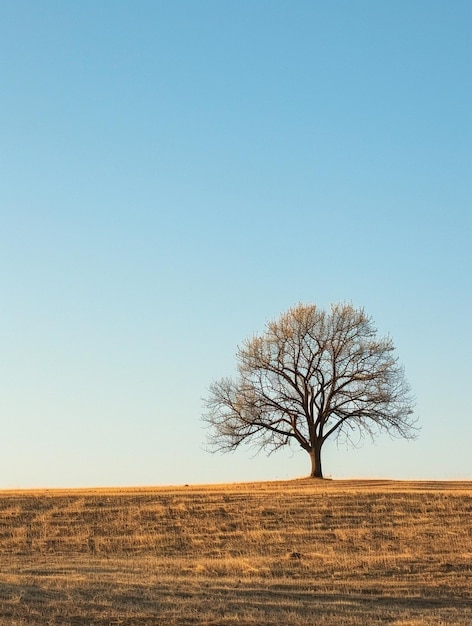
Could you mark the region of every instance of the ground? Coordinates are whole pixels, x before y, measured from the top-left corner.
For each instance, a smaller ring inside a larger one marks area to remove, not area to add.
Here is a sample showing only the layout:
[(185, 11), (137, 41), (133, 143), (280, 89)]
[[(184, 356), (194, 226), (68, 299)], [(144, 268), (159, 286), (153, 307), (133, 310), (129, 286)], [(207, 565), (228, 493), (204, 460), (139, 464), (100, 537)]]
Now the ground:
[(326, 481), (308, 479), (280, 482), (136, 489), (0, 492), (0, 622), (2, 626), (57, 624), (62, 626), (170, 624), (275, 625), (364, 626), (368, 624), (390, 624), (394, 626), (470, 625), (472, 621), (472, 483), (464, 482)]

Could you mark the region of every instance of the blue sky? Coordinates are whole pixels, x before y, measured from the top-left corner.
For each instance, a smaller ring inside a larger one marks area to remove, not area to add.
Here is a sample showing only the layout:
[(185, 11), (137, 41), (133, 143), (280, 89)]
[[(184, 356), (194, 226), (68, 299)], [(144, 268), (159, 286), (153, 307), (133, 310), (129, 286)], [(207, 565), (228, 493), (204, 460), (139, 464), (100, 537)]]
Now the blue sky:
[(300, 301), (327, 307), (334, 301), (351, 301), (372, 315), (380, 332), (391, 334), (416, 397), (422, 433), (415, 443), (381, 438), (356, 450), (325, 447), (324, 472), (331, 477), (472, 478), (471, 353), (472, 117), (471, 60), (472, 4), (467, 1), (279, 1), (51, 1), (0, 0), (0, 421), (0, 488), (174, 484), (293, 478), (309, 473), (307, 453), (284, 451), (268, 458), (245, 448), (229, 456), (206, 453), (201, 402), (211, 381), (233, 373), (236, 346), (286, 309)]

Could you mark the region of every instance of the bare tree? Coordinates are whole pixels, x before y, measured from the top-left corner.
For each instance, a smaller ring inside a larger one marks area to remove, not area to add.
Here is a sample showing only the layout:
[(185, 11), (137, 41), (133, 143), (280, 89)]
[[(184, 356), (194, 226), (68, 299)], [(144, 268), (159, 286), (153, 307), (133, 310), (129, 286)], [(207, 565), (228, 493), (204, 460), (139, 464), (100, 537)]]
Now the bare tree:
[(389, 337), (378, 337), (372, 320), (364, 311), (347, 304), (336, 304), (327, 312), (313, 305), (299, 304), (267, 325), (264, 333), (246, 340), (236, 353), (238, 378), (224, 378), (211, 384), (205, 404), (207, 410), (202, 419), (210, 425), (209, 442), (213, 450), (230, 451), (247, 442), (270, 453), (286, 445), (297, 444), (309, 454), (311, 461), (311, 477), (322, 478), (321, 449), (330, 436), (356, 446), (366, 435), (372, 437), (381, 431), (405, 438), (413, 438), (417, 435), (416, 420), (412, 418), (413, 403), (409, 386), (394, 351), (394, 345)]

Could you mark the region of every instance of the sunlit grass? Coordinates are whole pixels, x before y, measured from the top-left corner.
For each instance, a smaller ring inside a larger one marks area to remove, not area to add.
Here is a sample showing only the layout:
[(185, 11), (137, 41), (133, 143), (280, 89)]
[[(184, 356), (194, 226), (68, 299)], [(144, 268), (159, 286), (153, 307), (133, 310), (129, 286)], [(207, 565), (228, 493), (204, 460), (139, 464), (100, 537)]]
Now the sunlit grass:
[(0, 624), (75, 624), (228, 624), (361, 625), (383, 623), (402, 626), (453, 624), (464, 626), (472, 624), (472, 528), (472, 485), (468, 483), (416, 483), (377, 481), (300, 481), (170, 488), (11, 492), (0, 493)]

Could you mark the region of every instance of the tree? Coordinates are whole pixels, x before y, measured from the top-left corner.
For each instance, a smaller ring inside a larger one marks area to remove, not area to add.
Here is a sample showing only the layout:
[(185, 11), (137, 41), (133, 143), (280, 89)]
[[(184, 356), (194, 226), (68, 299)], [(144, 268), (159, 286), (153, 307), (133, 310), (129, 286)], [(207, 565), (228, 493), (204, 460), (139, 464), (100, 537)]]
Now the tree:
[(311, 463), (311, 477), (322, 478), (321, 449), (329, 437), (355, 446), (367, 435), (372, 438), (383, 430), (392, 435), (412, 439), (417, 435), (416, 420), (412, 418), (413, 404), (409, 386), (396, 356), (394, 345), (389, 337), (378, 337), (372, 320), (364, 311), (349, 304), (333, 304), (329, 312), (312, 305), (299, 304), (268, 324), (263, 334), (247, 339), (237, 351), (237, 379), (224, 378), (210, 385), (208, 398), (204, 400), (207, 411), (202, 418), (210, 427), (209, 443), (213, 450), (232, 451), (245, 442), (271, 453), (286, 445), (297, 444), (310, 455)]

